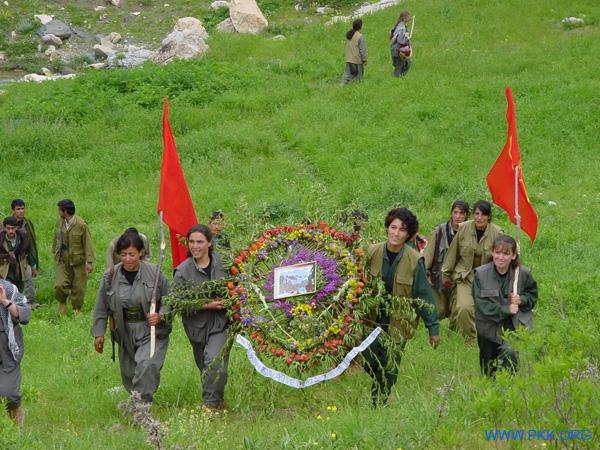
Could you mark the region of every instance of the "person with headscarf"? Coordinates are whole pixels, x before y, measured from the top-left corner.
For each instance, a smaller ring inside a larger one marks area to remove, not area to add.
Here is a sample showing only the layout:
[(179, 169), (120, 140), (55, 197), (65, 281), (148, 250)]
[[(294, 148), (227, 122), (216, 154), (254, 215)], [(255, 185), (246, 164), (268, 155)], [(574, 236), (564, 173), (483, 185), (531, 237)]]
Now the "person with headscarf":
[(20, 293), (15, 285), (4, 279), (0, 279), (0, 398), (7, 399), (7, 407), (9, 415), (20, 428), (24, 425), (25, 412), (21, 405), (21, 393), (20, 389), (21, 379), (20, 365), (24, 352), (23, 334), (19, 324), (27, 324), (30, 318), (31, 308), (25, 296)]

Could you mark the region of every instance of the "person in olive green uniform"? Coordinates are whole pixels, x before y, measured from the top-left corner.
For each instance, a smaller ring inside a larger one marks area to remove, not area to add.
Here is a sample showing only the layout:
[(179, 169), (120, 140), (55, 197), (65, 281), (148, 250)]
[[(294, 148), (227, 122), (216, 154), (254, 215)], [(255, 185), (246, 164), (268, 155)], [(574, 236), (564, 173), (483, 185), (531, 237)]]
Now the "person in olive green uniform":
[[(203, 380), (203, 405), (210, 410), (220, 410), (224, 408), (224, 392), (227, 381), (227, 375), (229, 355), (229, 347), (227, 341), (228, 320), (226, 316), (225, 299), (216, 299), (205, 305), (200, 312), (182, 313), (182, 320), (185, 332), (192, 346), (194, 358)], [(174, 285), (191, 280), (201, 283), (207, 281), (226, 277), (227, 273), (223, 266), (221, 256), (217, 253), (212, 251), (212, 233), (209, 227), (205, 225), (195, 225), (187, 232), (188, 251), (189, 257), (176, 268), (173, 281)]]
[(71, 200), (65, 199), (57, 203), (59, 218), (56, 224), (52, 247), (52, 251), (54, 255), (56, 264), (56, 274), (54, 290), (55, 296), (59, 303), (59, 313), (66, 314), (66, 305), (69, 295), (74, 312), (80, 312), (84, 302), (88, 274), (93, 270), (94, 254), (90, 232), (88, 226), (84, 220), (75, 214), (75, 205)]
[(474, 302), (472, 294), (472, 288), (474, 273), (474, 269), (490, 261), (493, 244), (496, 238), (502, 234), (502, 229), (490, 222), (492, 218), (491, 203), (481, 200), (473, 205), (473, 220), (461, 223), (457, 232), (447, 252), (442, 265), (442, 283), (445, 289), (454, 289), (450, 312), (450, 323), (456, 323), (462, 334), (468, 342), (474, 341), (476, 334), (474, 314)]
[(3, 229), (0, 233), (0, 278), (6, 279), (12, 283), (18, 288), (21, 293), (24, 289), (24, 282), (27, 277), (27, 269), (28, 265), (33, 263), (30, 253), (29, 241), (26, 232), (19, 229), (17, 219), (12, 216), (3, 219)]
[[(427, 270), (435, 301), (439, 320), (448, 317), (451, 306), (452, 292), (443, 287), (441, 277), (442, 263), (445, 255), (455, 235), (458, 230), (459, 224), (464, 222), (468, 218), (469, 210), (469, 206), (465, 201), (457, 200), (452, 204), (450, 220), (437, 226), (434, 231), (426, 248), (424, 253), (425, 261), (425, 266)], [(455, 330), (457, 327), (456, 322), (451, 322), (450, 327)]]
[[(508, 331), (514, 331), (521, 325), (531, 330), (533, 319), (532, 310), (536, 303), (538, 296), (537, 283), (533, 278), (528, 268), (519, 265), (519, 258), (516, 241), (512, 237), (506, 236), (500, 236), (494, 242), (492, 254), (493, 261), (475, 269), (475, 274), (473, 286), (477, 334), (477, 339), (480, 351), (480, 366), (482, 374), (493, 377), (499, 366), (507, 369), (514, 373), (518, 368), (518, 355), (503, 338), (503, 332)], [(517, 291), (513, 293), (514, 287), (515, 273), (518, 267)]]
[(31, 309), (26, 298), (18, 291), (15, 285), (0, 278), (0, 399), (6, 399), (9, 415), (20, 428), (24, 426), (25, 410), (20, 406), (21, 398), (21, 375), (20, 366), (24, 353), (24, 346), (23, 333), (19, 325), (29, 323)]
[(223, 212), (219, 211), (215, 211), (210, 214), (208, 225), (212, 234), (212, 246), (213, 250), (217, 250), (225, 254), (229, 254), (231, 251), (231, 246), (229, 237), (223, 230), (225, 221)]
[[(418, 222), (416, 216), (406, 208), (400, 208), (389, 211), (385, 219), (385, 226), (387, 234), (387, 242), (371, 245), (368, 251), (367, 271), (370, 277), (380, 278), (384, 281), (387, 292), (397, 297), (407, 297), (421, 299), (431, 306), (430, 309), (424, 306), (417, 309), (418, 316), (411, 327), (403, 326), (386, 312), (385, 305), (377, 312), (375, 321), (385, 331), (389, 333), (392, 339), (398, 346), (397, 351), (390, 351), (383, 347), (378, 337), (364, 353), (365, 369), (373, 379), (371, 392), (374, 405), (385, 404), (398, 377), (398, 367), (405, 342), (413, 337), (420, 316), (424, 321), (429, 333), (429, 343), (434, 349), (438, 347), (440, 341), (439, 332), (439, 323), (431, 290), (423, 263), (417, 251), (408, 245), (408, 241), (415, 235), (418, 229)], [(387, 305), (393, 312), (393, 305)]]
[[(163, 319), (165, 311), (160, 302), (161, 298), (168, 294), (169, 287), (165, 276), (160, 272), (157, 289), (156, 308), (158, 312), (150, 313), (151, 300), (158, 267), (142, 260), (141, 255), (144, 247), (140, 235), (130, 234), (121, 235), (116, 246), (122, 261), (105, 273), (97, 296), (91, 333), (94, 338), (94, 347), (98, 353), (103, 353), (104, 337), (109, 316), (114, 320), (115, 338), (119, 345), (119, 358), (122, 381), (125, 388), (129, 393), (138, 392), (144, 401), (151, 402), (160, 382), (160, 372), (166, 356), (171, 328)], [(151, 326), (156, 326), (155, 354), (150, 358), (151, 338)]]
[(352, 28), (346, 34), (345, 59), (346, 63), (342, 81), (342, 84), (346, 84), (353, 80), (361, 81), (364, 73), (364, 66), (367, 64), (368, 56), (365, 40), (361, 32), (363, 23), (361, 19), (355, 19)]
[(27, 234), (27, 238), (29, 242), (29, 248), (27, 272), (24, 284), (24, 288), (23, 292), (32, 308), (35, 308), (37, 305), (35, 301), (36, 295), (35, 287), (33, 281), (40, 269), (37, 245), (37, 240), (34, 226), (31, 220), (25, 216), (25, 202), (21, 199), (14, 199), (11, 203), (11, 208), (13, 212), (13, 216), (17, 219), (19, 228)]

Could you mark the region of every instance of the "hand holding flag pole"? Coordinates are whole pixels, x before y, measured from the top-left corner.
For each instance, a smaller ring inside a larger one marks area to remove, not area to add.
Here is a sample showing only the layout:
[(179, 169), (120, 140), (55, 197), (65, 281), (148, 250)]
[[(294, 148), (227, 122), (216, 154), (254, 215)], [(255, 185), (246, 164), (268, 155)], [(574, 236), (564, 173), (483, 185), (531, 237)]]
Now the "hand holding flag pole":
[[(160, 244), (157, 267), (151, 299), (150, 314), (154, 314), (156, 311), (156, 304), (158, 291), (158, 287), (160, 283), (160, 278), (162, 265), (164, 257), (164, 253), (166, 246), (164, 231), (163, 212), (159, 211), (160, 236), (161, 242)], [(151, 359), (155, 353), (156, 343), (156, 326), (152, 325), (151, 328), (150, 355)]]

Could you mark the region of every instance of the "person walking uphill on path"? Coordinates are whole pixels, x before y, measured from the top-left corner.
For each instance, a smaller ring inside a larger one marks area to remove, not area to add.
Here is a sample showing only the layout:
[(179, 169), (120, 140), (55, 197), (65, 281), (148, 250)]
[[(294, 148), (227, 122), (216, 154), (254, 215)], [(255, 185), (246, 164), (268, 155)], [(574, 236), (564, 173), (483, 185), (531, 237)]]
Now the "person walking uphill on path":
[(410, 58), (412, 54), (410, 38), (406, 28), (406, 24), (411, 18), (409, 11), (403, 11), (400, 15), (395, 25), (390, 34), (390, 47), (392, 62), (394, 68), (393, 77), (403, 77), (408, 71), (411, 64), (411, 60)]
[(94, 254), (91, 237), (88, 226), (84, 220), (75, 214), (75, 205), (70, 199), (64, 199), (57, 203), (59, 218), (56, 224), (52, 247), (52, 251), (54, 255), (56, 264), (56, 274), (54, 290), (55, 296), (59, 303), (59, 314), (66, 314), (67, 309), (66, 304), (69, 297), (74, 311), (78, 313), (83, 306), (87, 282), (87, 274), (93, 271)]
[(35, 308), (37, 305), (35, 301), (36, 295), (35, 287), (33, 281), (37, 274), (40, 268), (37, 246), (37, 240), (33, 223), (28, 217), (25, 217), (26, 207), (25, 202), (21, 199), (14, 199), (11, 203), (11, 208), (13, 212), (13, 216), (17, 219), (19, 229), (26, 233), (29, 244), (29, 248), (27, 272), (24, 282), (24, 287), (23, 294), (27, 297), (28, 301), (32, 308)]
[(346, 65), (342, 80), (342, 84), (346, 84), (354, 80), (361, 81), (364, 73), (364, 67), (367, 63), (368, 55), (365, 40), (361, 32), (362, 26), (362, 19), (356, 19), (353, 23), (352, 29), (346, 33), (346, 44), (345, 51)]

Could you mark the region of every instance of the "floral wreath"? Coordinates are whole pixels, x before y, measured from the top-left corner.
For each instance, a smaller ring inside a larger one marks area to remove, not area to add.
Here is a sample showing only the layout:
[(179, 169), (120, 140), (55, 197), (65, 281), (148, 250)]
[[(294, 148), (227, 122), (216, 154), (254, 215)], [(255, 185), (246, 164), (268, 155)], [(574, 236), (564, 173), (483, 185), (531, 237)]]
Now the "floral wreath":
[[(266, 360), (273, 366), (289, 371), (290, 366), (303, 373), (333, 367), (343, 359), (344, 354), (363, 338), (362, 322), (368, 308), (361, 301), (364, 285), (364, 276), (362, 264), (363, 249), (354, 247), (357, 236), (336, 230), (323, 222), (316, 224), (277, 227), (266, 231), (247, 248), (240, 252), (230, 270), (235, 279), (228, 282), (229, 302), (228, 314), (232, 322), (232, 331), (242, 334), (249, 340), (261, 359)], [(313, 292), (275, 299), (275, 269), (301, 263), (314, 263), (316, 268)]]

